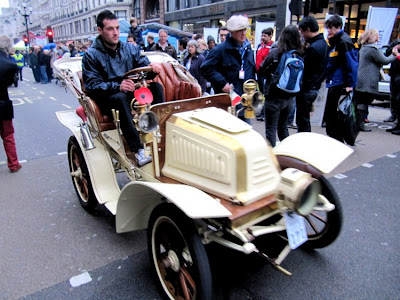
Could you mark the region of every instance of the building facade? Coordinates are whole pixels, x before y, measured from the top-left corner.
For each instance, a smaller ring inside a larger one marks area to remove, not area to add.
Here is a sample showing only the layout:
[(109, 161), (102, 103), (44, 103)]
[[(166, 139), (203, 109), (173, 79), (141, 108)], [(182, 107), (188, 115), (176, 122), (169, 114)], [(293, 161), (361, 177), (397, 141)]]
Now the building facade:
[[(248, 16), (252, 26), (249, 32), (249, 37), (254, 36), (256, 22), (274, 22), (277, 36), (286, 24), (296, 24), (298, 20), (297, 16), (292, 16), (288, 7), (291, 0), (153, 0), (25, 0), (27, 6), (32, 7), (32, 13), (29, 17), (29, 30), (32, 35), (45, 36), (47, 26), (51, 26), (54, 31), (54, 42), (74, 40), (83, 42), (97, 35), (96, 17), (101, 10), (108, 9), (114, 12), (118, 18), (123, 18), (129, 21), (130, 16), (135, 16), (142, 23), (158, 23), (188, 32), (202, 33), (204, 28), (217, 28), (223, 25), (232, 14), (244, 14)], [(328, 5), (319, 13), (309, 13), (317, 18), (322, 28), (327, 13), (337, 13), (346, 17), (346, 31), (356, 39), (365, 28), (369, 6), (392, 7), (399, 7), (399, 0), (374, 1), (360, 0), (330, 0)], [(10, 8), (3, 9), (0, 18), (0, 33), (6, 34), (18, 41), (27, 32), (24, 24), (24, 19), (16, 9), (20, 0), (10, 0)], [(393, 30), (392, 38), (398, 37), (399, 32), (399, 14)], [(313, 0), (306, 0), (302, 5)]]

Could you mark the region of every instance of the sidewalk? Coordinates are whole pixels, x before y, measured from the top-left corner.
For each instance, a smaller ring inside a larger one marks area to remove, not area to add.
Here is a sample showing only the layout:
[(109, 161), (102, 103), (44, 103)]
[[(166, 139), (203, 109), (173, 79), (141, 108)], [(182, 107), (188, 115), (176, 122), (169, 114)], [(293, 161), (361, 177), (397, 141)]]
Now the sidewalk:
[[(400, 136), (394, 135), (386, 131), (386, 129), (394, 126), (394, 123), (385, 123), (382, 121), (390, 116), (390, 109), (378, 106), (370, 106), (369, 108), (369, 117), (370, 123), (366, 124), (373, 131), (369, 132), (360, 132), (357, 138), (355, 146), (353, 146), (354, 152), (352, 155), (328, 176), (333, 176), (355, 168), (361, 165), (382, 157), (386, 155), (395, 153), (400, 151)], [(257, 121), (254, 119), (252, 126), (256, 131), (265, 136), (265, 127), (264, 122)], [(326, 129), (320, 126), (312, 126), (312, 132), (326, 135)], [(294, 129), (289, 129), (289, 134), (294, 134), (298, 131)]]

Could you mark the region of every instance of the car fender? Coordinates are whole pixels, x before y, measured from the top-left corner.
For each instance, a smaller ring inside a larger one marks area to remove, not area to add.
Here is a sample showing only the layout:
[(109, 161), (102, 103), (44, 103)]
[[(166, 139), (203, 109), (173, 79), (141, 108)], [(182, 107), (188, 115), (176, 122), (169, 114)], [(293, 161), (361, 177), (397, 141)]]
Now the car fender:
[(82, 144), (81, 135), (79, 125), (83, 122), (73, 109), (66, 111), (62, 111), (56, 112), (57, 117), (61, 123), (69, 129), (70, 129), (78, 142), (87, 165), (89, 172), (93, 189), (98, 202), (105, 205), (114, 215), (116, 211), (116, 206), (120, 193), (120, 189), (115, 174), (113, 165), (110, 156), (102, 144), (97, 139), (93, 139), (93, 142), (96, 148), (89, 150), (85, 150)]
[(306, 163), (323, 173), (327, 174), (331, 172), (350, 155), (353, 153), (353, 149), (334, 139), (324, 135), (308, 132), (302, 132), (290, 136), (286, 138), (273, 148), (273, 152), (277, 157), (280, 162), (279, 156), (283, 156), (290, 157)]
[(116, 229), (118, 233), (127, 232), (135, 230), (146, 229), (148, 224), (149, 219), (152, 212), (156, 206), (166, 201), (174, 204), (190, 218), (194, 219), (211, 218), (221, 218), (230, 216), (231, 214), (218, 200), (198, 189), (184, 184), (171, 184), (151, 182), (135, 181), (128, 184), (123, 188), (117, 205), (116, 220)]

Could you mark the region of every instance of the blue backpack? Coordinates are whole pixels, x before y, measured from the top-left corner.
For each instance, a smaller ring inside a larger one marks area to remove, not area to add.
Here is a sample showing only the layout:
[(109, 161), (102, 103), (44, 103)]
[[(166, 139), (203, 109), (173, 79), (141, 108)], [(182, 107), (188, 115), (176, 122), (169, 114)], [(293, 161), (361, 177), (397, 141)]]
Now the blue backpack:
[(290, 50), (292, 51), (285, 52), (282, 56), (275, 72), (272, 79), (272, 83), (276, 85), (276, 87), (285, 92), (291, 94), (299, 93), (303, 74), (304, 67), (304, 63), (302, 58), (297, 50)]

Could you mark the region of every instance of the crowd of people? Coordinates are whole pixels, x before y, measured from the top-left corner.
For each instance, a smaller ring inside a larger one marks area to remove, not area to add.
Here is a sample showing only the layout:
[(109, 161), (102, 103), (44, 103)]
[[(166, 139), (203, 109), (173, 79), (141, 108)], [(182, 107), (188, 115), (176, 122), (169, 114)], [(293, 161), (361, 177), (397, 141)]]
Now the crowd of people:
[[(325, 23), (329, 38), (325, 40), (317, 21), (313, 16), (304, 17), (297, 26), (291, 25), (284, 27), (277, 42), (272, 41), (274, 30), (268, 27), (262, 31), (261, 42), (253, 51), (246, 35), (249, 24), (247, 17), (240, 15), (234, 15), (227, 21), (226, 25), (220, 28), (218, 33), (219, 45), (212, 36), (205, 37), (199, 33), (193, 35), (191, 39), (185, 38), (178, 41), (178, 50), (167, 41), (168, 34), (163, 28), (159, 32), (159, 40), (155, 44), (153, 36), (147, 35), (148, 46), (141, 48), (146, 51), (161, 51), (169, 54), (180, 62), (197, 80), (202, 87), (203, 95), (217, 93), (229, 93), (233, 91), (239, 95), (243, 94), (243, 83), (249, 79), (256, 79), (265, 99), (264, 108), (256, 120), (265, 121), (266, 136), (273, 147), (276, 143), (276, 134), (280, 141), (289, 135), (288, 127), (296, 128), (298, 132), (311, 132), (310, 116), (313, 110), (313, 105), (323, 83), (328, 89), (323, 122), (328, 136), (344, 142), (345, 129), (342, 125), (337, 110), (339, 100), (347, 93), (351, 93), (356, 110), (356, 115), (358, 130), (366, 132), (371, 131), (363, 124), (368, 121), (368, 108), (378, 91), (379, 73), (382, 65), (391, 63), (391, 116), (385, 121), (392, 122), (398, 119), (398, 113), (400, 105), (399, 93), (395, 83), (398, 77), (400, 60), (398, 57), (400, 40), (394, 41), (385, 56), (376, 45), (380, 34), (374, 29), (365, 30), (356, 44), (343, 29), (342, 18), (337, 15), (330, 17)], [(273, 77), (282, 55), (294, 49), (304, 63), (304, 68), (300, 92), (291, 94), (281, 91), (274, 86)], [(400, 126), (398, 122), (395, 127), (387, 130), (400, 136)], [(251, 119), (245, 119), (242, 110), (238, 117), (249, 123)], [(135, 20), (131, 30), (137, 32), (137, 21)], [(291, 125), (296, 116), (296, 126)]]
[[(205, 38), (202, 34), (194, 34), (191, 39), (183, 38), (178, 41), (178, 49), (168, 41), (168, 32), (164, 29), (158, 30), (158, 40), (148, 33), (145, 44), (137, 18), (130, 19), (131, 28), (126, 43), (119, 42), (119, 26), (117, 17), (110, 11), (104, 11), (97, 16), (98, 38), (86, 43), (58, 43), (49, 49), (38, 46), (31, 47), (28, 55), (11, 49), (10, 40), (2, 35), (0, 39), (0, 58), (5, 67), (1, 69), (3, 81), (1, 87), (0, 132), (5, 146), (10, 170), (14, 173), (21, 168), (16, 155), (12, 123), (13, 113), (8, 97), (7, 86), (11, 84), (10, 73), (17, 74), (19, 80), (23, 81), (22, 68), (27, 65), (31, 68), (36, 83), (48, 84), (53, 78), (52, 66), (55, 60), (65, 57), (83, 56), (83, 77), (86, 90), (99, 105), (102, 110), (118, 109), (121, 113), (121, 128), (126, 138), (133, 158), (140, 166), (151, 160), (144, 152), (137, 132), (130, 119), (129, 99), (136, 86), (129, 80), (116, 80), (133, 68), (150, 65), (157, 74), (162, 68), (156, 63), (151, 63), (145, 56), (141, 56), (141, 51), (158, 51), (166, 53), (181, 63), (197, 80), (204, 94), (233, 93), (243, 94), (243, 83), (249, 79), (256, 79), (265, 99), (263, 111), (256, 119), (264, 121), (266, 138), (272, 146), (276, 146), (276, 135), (281, 141), (289, 135), (288, 127), (296, 113), (297, 132), (311, 132), (310, 117), (314, 102), (324, 81), (328, 90), (324, 118), (327, 135), (344, 143), (344, 127), (340, 125), (337, 109), (340, 97), (346, 93), (352, 93), (356, 110), (358, 130), (367, 132), (371, 130), (363, 125), (367, 118), (369, 105), (378, 91), (379, 72), (382, 65), (391, 63), (391, 116), (385, 121), (393, 122), (399, 119), (400, 105), (400, 39), (395, 40), (384, 55), (377, 46), (379, 35), (376, 29), (365, 30), (358, 40), (359, 48), (342, 28), (342, 19), (336, 14), (324, 22), (328, 33), (328, 40), (324, 39), (316, 19), (310, 16), (304, 17), (297, 26), (289, 25), (283, 29), (277, 42), (272, 41), (273, 29), (268, 27), (262, 31), (261, 41), (254, 52), (246, 35), (249, 24), (248, 17), (234, 14), (218, 32), (218, 45), (212, 35)], [(283, 59), (287, 59), (288, 53), (303, 64), (301, 87), (295, 94), (281, 89), (276, 83), (277, 69)], [(163, 101), (163, 90), (155, 81), (150, 86), (154, 98)], [(400, 121), (395, 127), (387, 130), (393, 134), (400, 135)], [(246, 122), (251, 123), (244, 115), (239, 102), (239, 118)]]

